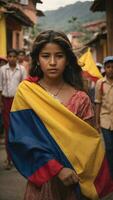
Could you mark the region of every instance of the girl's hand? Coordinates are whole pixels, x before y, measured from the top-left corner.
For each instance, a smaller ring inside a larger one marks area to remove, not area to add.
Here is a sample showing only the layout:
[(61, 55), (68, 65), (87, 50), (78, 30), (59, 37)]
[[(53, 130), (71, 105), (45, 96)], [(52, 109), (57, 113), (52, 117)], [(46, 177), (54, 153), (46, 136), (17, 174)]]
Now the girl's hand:
[(65, 168), (61, 169), (61, 170), (58, 175), (57, 175), (59, 179), (63, 182), (63, 184), (67, 186), (77, 183), (79, 180), (78, 176), (75, 171), (69, 168)]

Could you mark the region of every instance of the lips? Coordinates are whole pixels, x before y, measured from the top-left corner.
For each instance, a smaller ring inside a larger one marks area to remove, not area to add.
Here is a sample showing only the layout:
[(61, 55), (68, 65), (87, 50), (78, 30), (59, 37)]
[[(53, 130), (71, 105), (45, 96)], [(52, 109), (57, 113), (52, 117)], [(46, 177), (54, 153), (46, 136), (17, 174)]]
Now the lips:
[(54, 73), (58, 72), (58, 69), (48, 69), (49, 74), (50, 73)]

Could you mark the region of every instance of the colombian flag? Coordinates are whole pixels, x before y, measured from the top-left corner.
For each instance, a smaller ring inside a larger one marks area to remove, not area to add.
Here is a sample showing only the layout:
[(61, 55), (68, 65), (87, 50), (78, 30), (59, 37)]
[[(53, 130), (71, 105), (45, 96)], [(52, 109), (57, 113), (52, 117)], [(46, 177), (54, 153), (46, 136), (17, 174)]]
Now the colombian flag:
[(98, 69), (91, 53), (90, 48), (89, 47), (86, 53), (85, 53), (80, 57), (78, 61), (81, 66), (83, 70), (83, 76), (87, 78), (88, 78), (88, 79), (96, 82), (98, 79), (102, 78), (102, 76)]
[(96, 130), (88, 124), (76, 116), (66, 108), (57, 100), (51, 96), (36, 83), (25, 80), (19, 85), (12, 107), (10, 115), (10, 123), (9, 138), (8, 147), (12, 157), (13, 162), (22, 175), (38, 186), (40, 186), (44, 183), (51, 179), (64, 167), (73, 168), (80, 177), (80, 182), (79, 182), (82, 193), (87, 197), (93, 200), (97, 200), (110, 194), (113, 190), (113, 182), (110, 177), (108, 166), (108, 164), (105, 158), (105, 154), (103, 144), (100, 136)]

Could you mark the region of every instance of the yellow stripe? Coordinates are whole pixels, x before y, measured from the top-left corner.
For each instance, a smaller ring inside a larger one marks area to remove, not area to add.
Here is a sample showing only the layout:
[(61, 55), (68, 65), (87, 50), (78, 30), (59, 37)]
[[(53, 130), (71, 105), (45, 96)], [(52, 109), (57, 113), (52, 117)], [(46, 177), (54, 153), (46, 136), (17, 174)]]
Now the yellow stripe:
[(6, 57), (7, 53), (6, 55), (6, 48), (7, 50), (6, 45), (6, 23), (4, 15), (1, 14), (0, 17), (0, 56)]
[(12, 111), (20, 110), (25, 109), (33, 109), (35, 113), (39, 116), (44, 123), (47, 128), (52, 136), (60, 147), (72, 165), (76, 171), (80, 178), (80, 183), (83, 194), (90, 198), (94, 200), (99, 199), (93, 183), (97, 175), (103, 160), (104, 156), (104, 148), (100, 136), (96, 130), (92, 127), (76, 116), (66, 108), (59, 102), (47, 94), (41, 87), (34, 83), (31, 83), (27, 81), (22, 82), (20, 85), (13, 104)]

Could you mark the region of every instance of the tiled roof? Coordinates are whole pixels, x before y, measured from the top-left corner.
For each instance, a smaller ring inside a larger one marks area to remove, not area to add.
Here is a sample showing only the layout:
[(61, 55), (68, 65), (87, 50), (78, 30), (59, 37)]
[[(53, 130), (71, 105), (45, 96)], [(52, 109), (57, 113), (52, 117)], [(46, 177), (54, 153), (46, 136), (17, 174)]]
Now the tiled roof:
[(18, 20), (24, 25), (27, 26), (33, 26), (33, 23), (28, 16), (24, 13), (22, 9), (19, 8), (12, 4), (12, 5), (7, 6), (7, 10), (11, 12), (10, 16), (17, 19)]

